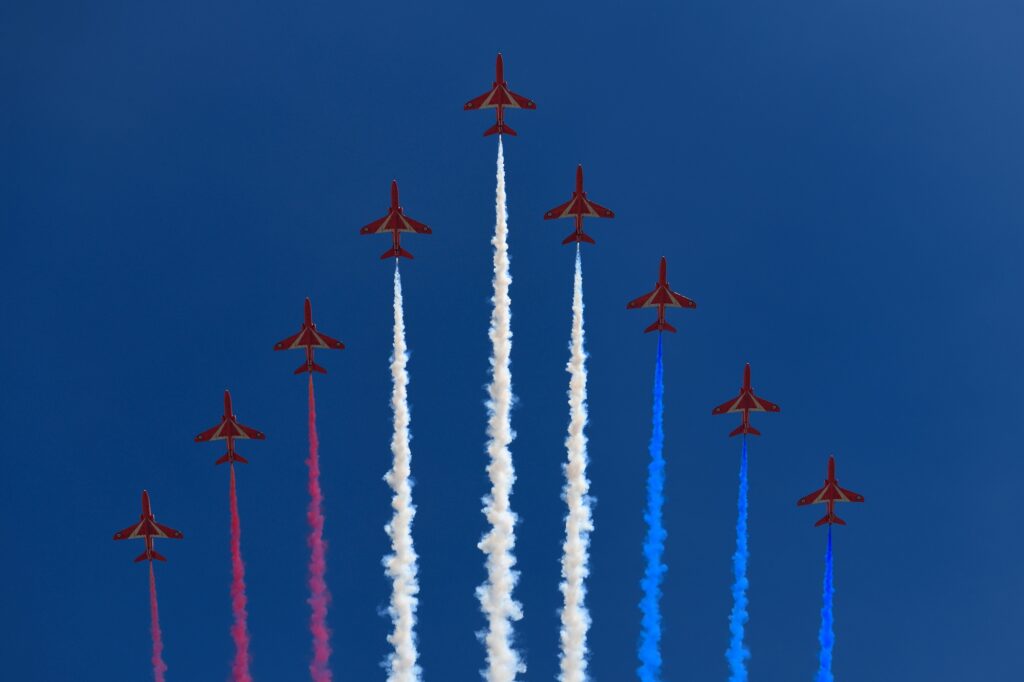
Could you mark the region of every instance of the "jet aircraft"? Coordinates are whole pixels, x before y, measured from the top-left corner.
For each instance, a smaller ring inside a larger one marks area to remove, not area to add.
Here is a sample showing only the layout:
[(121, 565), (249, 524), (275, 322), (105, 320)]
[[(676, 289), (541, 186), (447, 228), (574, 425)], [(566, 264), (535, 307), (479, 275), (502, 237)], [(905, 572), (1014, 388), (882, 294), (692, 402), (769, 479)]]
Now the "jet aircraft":
[(504, 108), (535, 110), (537, 105), (527, 98), (512, 92), (504, 78), (502, 54), (498, 53), (496, 63), (496, 74), (491, 90), (471, 100), (464, 105), (464, 110), (496, 109), (496, 124), (484, 132), (484, 136), (496, 134), (505, 134), (514, 136), (518, 134), (504, 122)]
[(614, 218), (614, 212), (588, 199), (587, 195), (583, 188), (583, 167), (579, 164), (576, 174), (576, 188), (569, 201), (546, 212), (544, 216), (545, 220), (565, 218), (573, 218), (575, 222), (575, 232), (566, 237), (561, 244), (579, 243), (583, 242), (594, 244), (594, 240), (583, 231), (583, 222), (585, 217), (608, 218)]
[(400, 246), (400, 232), (411, 232), (421, 234), (432, 234), (432, 230), (428, 226), (405, 215), (399, 201), (399, 192), (397, 181), (393, 181), (391, 187), (391, 204), (385, 216), (368, 224), (360, 229), (360, 235), (375, 234), (392, 233), (393, 247), (380, 256), (380, 260), (403, 257), (413, 259), (413, 255)]
[(671, 290), (667, 281), (667, 263), (666, 258), (662, 257), (660, 263), (660, 274), (654, 290), (626, 304), (627, 309), (635, 309), (653, 307), (658, 307), (658, 317), (656, 321), (645, 329), (644, 333), (655, 331), (662, 331), (677, 332), (675, 328), (665, 320), (665, 307), (671, 307), (688, 308), (693, 309), (697, 307), (694, 301)]
[(815, 523), (815, 527), (827, 524), (846, 525), (846, 522), (835, 515), (834, 504), (844, 502), (853, 502), (857, 503), (864, 502), (864, 497), (857, 493), (840, 487), (835, 476), (835, 463), (834, 456), (830, 455), (828, 463), (828, 470), (824, 487), (811, 493), (797, 501), (797, 506), (802, 506), (814, 504), (826, 504), (826, 514)]
[(750, 382), (751, 375), (750, 364), (746, 363), (742, 385), (738, 396), (714, 408), (711, 413), (715, 415), (742, 412), (742, 421), (739, 427), (730, 432), (730, 437), (742, 434), (761, 435), (759, 431), (749, 423), (749, 412), (780, 412), (780, 406), (757, 396), (753, 391)]
[(257, 430), (239, 423), (233, 413), (230, 392), (225, 389), (224, 396), (224, 413), (219, 424), (199, 434), (194, 438), (195, 442), (208, 442), (218, 440), (227, 440), (227, 452), (215, 462), (215, 464), (232, 463), (236, 461), (240, 463), (249, 463), (246, 459), (234, 450), (234, 441), (244, 439), (266, 440), (264, 434)]
[(152, 560), (166, 561), (165, 557), (154, 550), (153, 543), (154, 538), (171, 539), (182, 539), (183, 535), (179, 530), (157, 523), (151, 509), (151, 503), (147, 490), (142, 491), (142, 511), (139, 522), (120, 531), (116, 532), (113, 536), (114, 540), (136, 539), (143, 538), (146, 546), (144, 551), (133, 561), (137, 563), (145, 560), (154, 561)]
[(295, 370), (293, 374), (310, 373), (317, 372), (326, 374), (326, 369), (314, 362), (314, 349), (344, 349), (345, 347), (343, 343), (318, 331), (316, 325), (312, 320), (310, 299), (306, 297), (304, 307), (304, 320), (300, 332), (279, 342), (274, 345), (274, 351), (299, 349), (305, 350), (306, 362)]

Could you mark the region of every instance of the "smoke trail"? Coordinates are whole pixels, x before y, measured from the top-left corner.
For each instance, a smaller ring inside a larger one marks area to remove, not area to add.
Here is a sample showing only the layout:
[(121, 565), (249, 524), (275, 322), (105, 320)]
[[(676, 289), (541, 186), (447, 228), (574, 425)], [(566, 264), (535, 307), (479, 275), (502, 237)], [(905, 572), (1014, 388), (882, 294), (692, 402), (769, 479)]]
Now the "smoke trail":
[(154, 571), (152, 561), (149, 561), (149, 581), (151, 624), (152, 652), (152, 665), (156, 682), (164, 682), (167, 667), (162, 657), (163, 646), (162, 637), (159, 621), (157, 595)]
[(241, 554), (240, 541), (241, 534), (237, 500), (235, 473), (233, 463), (230, 463), (230, 492), (231, 536), (230, 545), (232, 565), (232, 574), (231, 597), (234, 621), (231, 627), (231, 632), (236, 648), (235, 656), (232, 667), (232, 679), (236, 682), (251, 682), (250, 668), (251, 658), (249, 651), (249, 635), (247, 626), (246, 593), (244, 571), (244, 565)]
[(572, 311), (571, 356), (566, 368), (570, 375), (569, 400), (570, 420), (566, 442), (568, 459), (565, 467), (566, 483), (563, 496), (567, 504), (566, 537), (563, 547), (561, 592), (564, 598), (564, 606), (561, 613), (561, 682), (582, 682), (586, 679), (587, 655), (586, 639), (591, 617), (584, 605), (585, 591), (584, 581), (589, 574), (588, 559), (589, 535), (593, 528), (588, 492), (590, 483), (586, 475), (587, 454), (584, 430), (587, 421), (585, 353), (584, 349), (583, 286), (580, 247), (577, 243)]
[(659, 682), (661, 673), (660, 639), (661, 635), (660, 586), (666, 567), (662, 562), (666, 533), (662, 525), (662, 514), (665, 467), (663, 456), (663, 391), (662, 335), (659, 331), (659, 336), (653, 396), (652, 434), (649, 445), (651, 460), (648, 470), (647, 507), (644, 517), (648, 527), (643, 549), (647, 564), (641, 584), (644, 594), (639, 606), (642, 612), (642, 629), (638, 655), (641, 664), (637, 671), (642, 682)]
[(820, 649), (819, 658), (819, 668), (814, 682), (833, 682), (834, 678), (832, 672), (832, 654), (835, 638), (833, 630), (833, 597), (834, 593), (833, 572), (832, 528), (830, 523), (828, 530), (828, 536), (825, 560), (825, 571), (823, 583), (823, 605), (821, 611), (821, 622), (819, 634)]
[(394, 492), (392, 500), (393, 516), (391, 522), (384, 527), (391, 540), (392, 554), (384, 558), (384, 565), (392, 584), (392, 596), (389, 611), (394, 628), (387, 638), (394, 648), (387, 661), (388, 682), (415, 682), (420, 679), (421, 670), (417, 664), (418, 655), (414, 630), (419, 588), (417, 580), (417, 556), (414, 550), (411, 529), (415, 511), (412, 501), (410, 430), (410, 414), (407, 399), (408, 374), (406, 369), (408, 357), (406, 345), (402, 291), (397, 260), (394, 275), (394, 309), (393, 354), (391, 360), (393, 388), (391, 401), (394, 417), (394, 431), (392, 441), (393, 464), (385, 479)]
[(751, 656), (744, 642), (744, 628), (748, 618), (747, 606), (748, 604), (747, 591), (749, 584), (746, 572), (749, 555), (747, 522), (748, 514), (748, 463), (746, 434), (743, 438), (741, 462), (739, 475), (738, 510), (736, 533), (736, 550), (733, 557), (734, 582), (732, 588), (734, 602), (730, 617), (730, 626), (731, 640), (726, 655), (730, 668), (730, 682), (746, 682), (747, 678), (746, 660)]
[(307, 514), (307, 519), (310, 529), (308, 544), (311, 550), (308, 582), (310, 590), (309, 603), (311, 607), (310, 629), (313, 637), (313, 659), (309, 667), (312, 679), (316, 682), (330, 682), (332, 675), (328, 665), (331, 652), (329, 639), (330, 633), (326, 624), (327, 608), (330, 596), (325, 580), (326, 564), (326, 544), (323, 539), (324, 517), (322, 511), (322, 496), (320, 484), (319, 447), (316, 425), (316, 408), (312, 373), (310, 373), (308, 387), (308, 409), (309, 455), (307, 462), (309, 478), (308, 483), (310, 498)]
[(512, 592), (519, 574), (513, 570), (516, 560), (512, 553), (515, 544), (514, 527), (517, 518), (510, 508), (510, 496), (515, 477), (509, 446), (514, 436), (510, 416), (512, 397), (510, 361), (511, 341), (511, 305), (509, 289), (511, 283), (507, 239), (507, 218), (503, 149), (500, 136), (497, 163), (496, 226), (492, 244), (494, 248), (493, 308), (489, 334), (492, 344), (492, 381), (488, 388), (488, 451), (490, 460), (487, 470), (491, 483), (491, 491), (484, 499), (483, 511), (492, 527), (477, 545), (486, 554), (487, 581), (476, 590), (489, 626), (483, 636), (486, 647), (488, 669), (483, 673), (488, 682), (511, 682), (527, 668), (512, 645), (512, 622), (522, 618), (521, 605), (512, 599)]

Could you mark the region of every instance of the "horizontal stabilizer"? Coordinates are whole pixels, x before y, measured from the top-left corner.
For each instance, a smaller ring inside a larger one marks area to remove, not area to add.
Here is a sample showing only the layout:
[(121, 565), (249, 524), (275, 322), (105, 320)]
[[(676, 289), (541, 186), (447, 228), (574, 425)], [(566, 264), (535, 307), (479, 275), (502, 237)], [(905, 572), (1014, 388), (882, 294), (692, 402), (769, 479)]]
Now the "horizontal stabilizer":
[(249, 461), (237, 453), (227, 453), (224, 455), (215, 462), (215, 465), (219, 465), (224, 463), (228, 463), (234, 461), (241, 463), (247, 464)]
[(485, 130), (484, 136), (488, 136), (496, 134), (504, 134), (512, 136), (517, 136), (516, 132), (508, 126), (502, 123), (497, 123), (486, 131)]
[(655, 331), (666, 331), (674, 333), (677, 331), (672, 325), (666, 322), (662, 322), (656, 321), (644, 330), (644, 333)]
[(846, 525), (846, 522), (837, 516), (833, 513), (831, 514), (827, 514), (815, 523), (815, 527), (817, 527), (825, 524)]
[(386, 260), (390, 258), (396, 258), (403, 257), (411, 260), (413, 259), (413, 255), (400, 246), (396, 248), (392, 248), (383, 253), (380, 257), (381, 260)]
[(760, 436), (761, 434), (757, 429), (748, 424), (746, 425), (742, 424), (728, 434), (730, 437), (742, 434), (747, 434), (756, 436)]
[(583, 242), (591, 244), (596, 244), (593, 238), (584, 233), (578, 233), (574, 232), (566, 237), (562, 242), (563, 246), (575, 242)]
[(157, 560), (166, 562), (166, 558), (154, 550), (152, 551), (147, 550), (143, 552), (138, 556), (134, 560), (135, 564), (149, 559), (150, 560)]
[(307, 372), (318, 372), (323, 374), (327, 373), (326, 369), (314, 362), (308, 365), (304, 364), (297, 368), (293, 373), (297, 375)]

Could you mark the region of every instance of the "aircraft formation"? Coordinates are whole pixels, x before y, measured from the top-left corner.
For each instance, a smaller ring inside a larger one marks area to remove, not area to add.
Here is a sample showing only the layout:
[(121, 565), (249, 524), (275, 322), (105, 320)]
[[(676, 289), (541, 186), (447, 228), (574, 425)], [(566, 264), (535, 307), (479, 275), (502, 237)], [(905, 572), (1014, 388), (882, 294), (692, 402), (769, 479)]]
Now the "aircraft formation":
[[(358, 229), (360, 235), (390, 235), (392, 245), (380, 255), (380, 260), (414, 258), (401, 242), (402, 234), (431, 235), (432, 231), (428, 225), (407, 215), (400, 202), (398, 181), (391, 181), (390, 202), (385, 215)], [(538, 107), (533, 101), (512, 91), (505, 79), (503, 59), (499, 52), (495, 66), (495, 77), (489, 90), (463, 104), (466, 111), (495, 109), (495, 122), (482, 135), (518, 136), (505, 120), (506, 110), (534, 110)], [(584, 244), (595, 245), (595, 241), (584, 229), (585, 218), (615, 218), (614, 212), (590, 199), (584, 188), (584, 169), (582, 163), (576, 168), (575, 185), (569, 200), (543, 213), (544, 220), (572, 219), (574, 230), (561, 241), (563, 245), (576, 244), (578, 249)], [(299, 350), (305, 354), (304, 362), (294, 370), (294, 374), (324, 374), (328, 371), (315, 361), (315, 350), (344, 350), (345, 344), (321, 331), (313, 321), (310, 298), (305, 298), (302, 324), (298, 332), (274, 344), (273, 351)], [(667, 276), (668, 260), (662, 255), (659, 265), (658, 277), (652, 290), (625, 303), (628, 310), (654, 308), (658, 317), (642, 332), (678, 332), (665, 316), (669, 308), (696, 309), (697, 302), (671, 289)], [(230, 392), (225, 389), (220, 422), (195, 436), (194, 441), (198, 443), (225, 440), (226, 451), (216, 460), (215, 464), (245, 464), (249, 461), (235, 450), (236, 441), (266, 439), (261, 431), (241, 423), (235, 415)], [(746, 457), (746, 437), (762, 435), (749, 421), (753, 412), (780, 413), (780, 406), (757, 395), (751, 385), (751, 366), (746, 363), (738, 395), (713, 408), (711, 415), (740, 414), (740, 424), (727, 435), (743, 437)], [(133, 561), (167, 561), (154, 547), (154, 540), (183, 539), (183, 532), (156, 522), (149, 493), (144, 489), (139, 522), (113, 534), (113, 540), (139, 539), (145, 542), (145, 550)], [(827, 512), (814, 526), (847, 524), (835, 514), (835, 503), (863, 503), (863, 495), (839, 486), (835, 473), (835, 456), (830, 454), (823, 487), (797, 500), (797, 506), (824, 504)]]

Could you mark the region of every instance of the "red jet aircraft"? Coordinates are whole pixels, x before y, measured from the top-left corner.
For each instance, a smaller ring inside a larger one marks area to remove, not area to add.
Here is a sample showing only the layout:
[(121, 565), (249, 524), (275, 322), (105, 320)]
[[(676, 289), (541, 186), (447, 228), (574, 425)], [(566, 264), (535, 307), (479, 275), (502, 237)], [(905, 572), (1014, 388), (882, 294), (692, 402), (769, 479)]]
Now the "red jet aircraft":
[(596, 243), (591, 237), (583, 232), (583, 221), (585, 217), (608, 218), (614, 218), (614, 212), (589, 200), (583, 188), (583, 169), (581, 163), (576, 170), (576, 188), (570, 201), (548, 211), (544, 216), (545, 220), (565, 218), (575, 218), (575, 232), (566, 237), (561, 244), (568, 244), (572, 242), (586, 242), (592, 244)]
[(828, 465), (828, 472), (824, 487), (796, 501), (798, 506), (823, 503), (827, 505), (826, 515), (815, 523), (816, 527), (827, 523), (830, 524), (846, 525), (846, 522), (835, 515), (834, 504), (838, 502), (864, 502), (864, 497), (857, 493), (840, 487), (835, 477), (835, 465), (834, 456), (830, 455)]
[(361, 228), (359, 234), (379, 234), (390, 231), (393, 238), (393, 247), (381, 255), (380, 259), (404, 257), (413, 260), (413, 255), (400, 247), (400, 232), (413, 232), (421, 234), (432, 234), (432, 230), (426, 225), (406, 216), (399, 202), (399, 193), (397, 181), (393, 181), (391, 188), (391, 204), (385, 216)]
[(326, 374), (326, 369), (314, 362), (314, 349), (336, 349), (340, 350), (345, 348), (343, 343), (318, 331), (312, 320), (310, 299), (306, 297), (304, 311), (304, 320), (300, 332), (279, 342), (274, 345), (274, 351), (285, 350), (304, 349), (306, 354), (306, 362), (295, 370), (294, 374), (318, 372)]
[(504, 123), (504, 108), (536, 110), (536, 104), (527, 98), (510, 91), (507, 83), (504, 79), (502, 54), (498, 52), (496, 64), (496, 75), (490, 91), (464, 104), (464, 110), (475, 110), (492, 108), (496, 109), (497, 120), (495, 125), (487, 130), (483, 135), (504, 134), (516, 136), (516, 132)]
[(112, 539), (117, 540), (145, 538), (146, 550), (133, 560), (137, 563), (145, 560), (154, 561), (152, 560), (166, 561), (166, 558), (153, 549), (153, 538), (176, 539), (182, 539), (183, 535), (180, 531), (157, 523), (152, 512), (148, 492), (144, 490), (142, 494), (142, 513), (138, 523), (115, 533)]
[(224, 412), (221, 423), (197, 435), (193, 441), (198, 442), (206, 442), (218, 440), (227, 440), (227, 452), (214, 463), (217, 464), (238, 462), (243, 463), (249, 462), (234, 450), (234, 439), (249, 439), (264, 440), (265, 436), (262, 432), (239, 423), (232, 411), (232, 405), (229, 391), (225, 389), (224, 398)]
[(663, 330), (671, 332), (678, 331), (665, 320), (665, 307), (671, 307), (688, 308), (693, 309), (697, 307), (694, 301), (671, 290), (667, 281), (667, 260), (662, 256), (660, 263), (660, 272), (659, 279), (654, 290), (628, 303), (626, 309), (633, 309), (653, 307), (658, 307), (658, 319), (644, 330), (644, 333)]
[(747, 363), (744, 370), (744, 379), (738, 396), (712, 409), (712, 415), (717, 415), (738, 412), (742, 412), (742, 424), (730, 433), (730, 437), (741, 434), (760, 435), (762, 434), (749, 423), (749, 412), (780, 412), (779, 406), (755, 395), (750, 383), (751, 372), (749, 363)]

